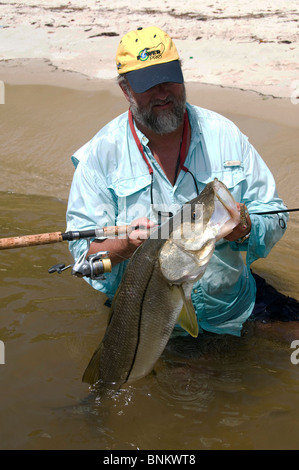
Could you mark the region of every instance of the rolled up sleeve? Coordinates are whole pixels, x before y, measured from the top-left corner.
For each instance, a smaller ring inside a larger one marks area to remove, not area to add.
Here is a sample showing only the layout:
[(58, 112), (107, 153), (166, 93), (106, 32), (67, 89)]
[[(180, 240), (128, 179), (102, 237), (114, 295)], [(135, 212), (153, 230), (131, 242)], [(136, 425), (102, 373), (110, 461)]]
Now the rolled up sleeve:
[[(66, 217), (68, 231), (86, 230), (98, 228), (116, 224), (117, 210), (117, 205), (114, 200), (113, 195), (108, 189), (106, 184), (93, 169), (88, 168), (83, 162), (80, 162), (75, 171), (70, 192)], [(111, 299), (113, 297), (124, 272), (127, 262), (123, 262), (113, 267), (112, 273), (105, 273), (105, 280), (93, 280), (84, 276), (85, 281), (89, 283), (94, 288), (103, 292)], [(87, 240), (69, 241), (69, 249), (76, 262), (87, 248)]]

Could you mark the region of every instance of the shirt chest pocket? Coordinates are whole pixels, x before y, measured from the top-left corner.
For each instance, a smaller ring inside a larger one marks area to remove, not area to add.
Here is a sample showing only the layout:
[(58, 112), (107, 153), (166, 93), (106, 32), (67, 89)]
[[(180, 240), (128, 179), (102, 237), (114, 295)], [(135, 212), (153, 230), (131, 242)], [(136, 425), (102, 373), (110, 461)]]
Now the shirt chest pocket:
[(227, 187), (237, 202), (240, 202), (242, 198), (242, 187), (245, 180), (245, 176), (243, 168), (239, 165), (237, 166), (228, 166), (223, 169), (221, 177), (217, 179), (220, 179), (222, 176), (222, 181)]
[(150, 175), (143, 175), (139, 177), (125, 179), (113, 182), (107, 187), (112, 193), (117, 205), (117, 224), (126, 224), (140, 217), (148, 217), (150, 210), (150, 193), (151, 179)]
[(246, 179), (243, 168), (242, 168), (241, 164), (233, 164), (228, 164), (223, 166), (223, 168), (219, 170), (212, 170), (208, 172), (201, 173), (197, 175), (197, 178), (201, 183), (206, 184), (216, 178), (226, 185), (229, 190), (237, 202), (241, 202), (243, 190), (243, 184)]

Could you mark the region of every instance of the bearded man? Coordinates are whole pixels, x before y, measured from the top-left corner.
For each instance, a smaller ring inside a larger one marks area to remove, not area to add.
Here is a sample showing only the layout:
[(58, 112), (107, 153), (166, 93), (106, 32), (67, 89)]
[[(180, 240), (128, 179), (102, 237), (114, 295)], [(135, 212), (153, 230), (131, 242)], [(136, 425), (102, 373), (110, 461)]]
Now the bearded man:
[[(73, 155), (72, 159), (76, 168), (70, 193), (67, 214), (67, 231), (86, 230), (102, 227), (131, 224), (135, 229), (124, 238), (94, 239), (90, 246), (90, 254), (100, 251), (108, 251), (113, 265), (112, 272), (105, 275), (105, 280), (85, 279), (95, 288), (105, 293), (110, 301), (114, 296), (130, 257), (145, 238), (145, 231), (174, 213), (186, 202), (197, 196), (207, 184), (216, 177), (226, 185), (239, 205), (244, 216), (242, 221), (225, 239), (219, 240), (204, 276), (193, 286), (192, 299), (200, 327), (203, 331), (240, 335), (244, 322), (253, 314), (256, 304), (256, 280), (250, 270), (251, 262), (266, 256), (285, 231), (287, 215), (276, 216), (248, 215), (252, 213), (286, 209), (276, 190), (275, 181), (267, 166), (249, 141), (232, 122), (216, 113), (187, 103), (183, 74), (177, 49), (169, 35), (155, 26), (131, 31), (122, 38), (118, 47), (116, 61), (119, 84), (129, 104), (129, 110), (109, 123)], [(86, 240), (70, 241), (70, 249), (76, 261), (86, 248)], [(243, 260), (241, 251), (246, 251), (246, 265)]]

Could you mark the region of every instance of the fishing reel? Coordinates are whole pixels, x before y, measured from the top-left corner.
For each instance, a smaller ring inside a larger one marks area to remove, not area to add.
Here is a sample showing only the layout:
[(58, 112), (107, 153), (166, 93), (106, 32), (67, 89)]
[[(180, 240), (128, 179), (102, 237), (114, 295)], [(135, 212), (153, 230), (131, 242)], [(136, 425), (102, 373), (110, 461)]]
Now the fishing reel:
[(82, 278), (83, 277), (87, 277), (93, 280), (104, 280), (105, 278), (104, 273), (111, 272), (112, 268), (111, 260), (108, 256), (109, 252), (105, 251), (101, 251), (87, 256), (89, 250), (90, 244), (90, 240), (88, 240), (88, 244), (87, 248), (83, 254), (79, 258), (76, 263), (66, 266), (63, 264), (57, 264), (51, 267), (48, 271), (50, 273), (58, 272), (56, 273), (61, 274), (65, 269), (72, 268), (71, 274), (76, 277)]

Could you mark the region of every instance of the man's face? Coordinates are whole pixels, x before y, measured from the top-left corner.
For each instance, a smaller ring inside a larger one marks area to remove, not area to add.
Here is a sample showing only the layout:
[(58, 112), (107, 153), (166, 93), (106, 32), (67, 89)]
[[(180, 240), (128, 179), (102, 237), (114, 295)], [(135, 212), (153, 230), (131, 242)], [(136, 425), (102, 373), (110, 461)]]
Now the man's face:
[(143, 93), (136, 93), (129, 87), (127, 98), (129, 100), (132, 113), (134, 117), (138, 122), (152, 131), (161, 135), (170, 133), (176, 130), (182, 124), (186, 105), (186, 96), (184, 84), (168, 82), (153, 87)]

